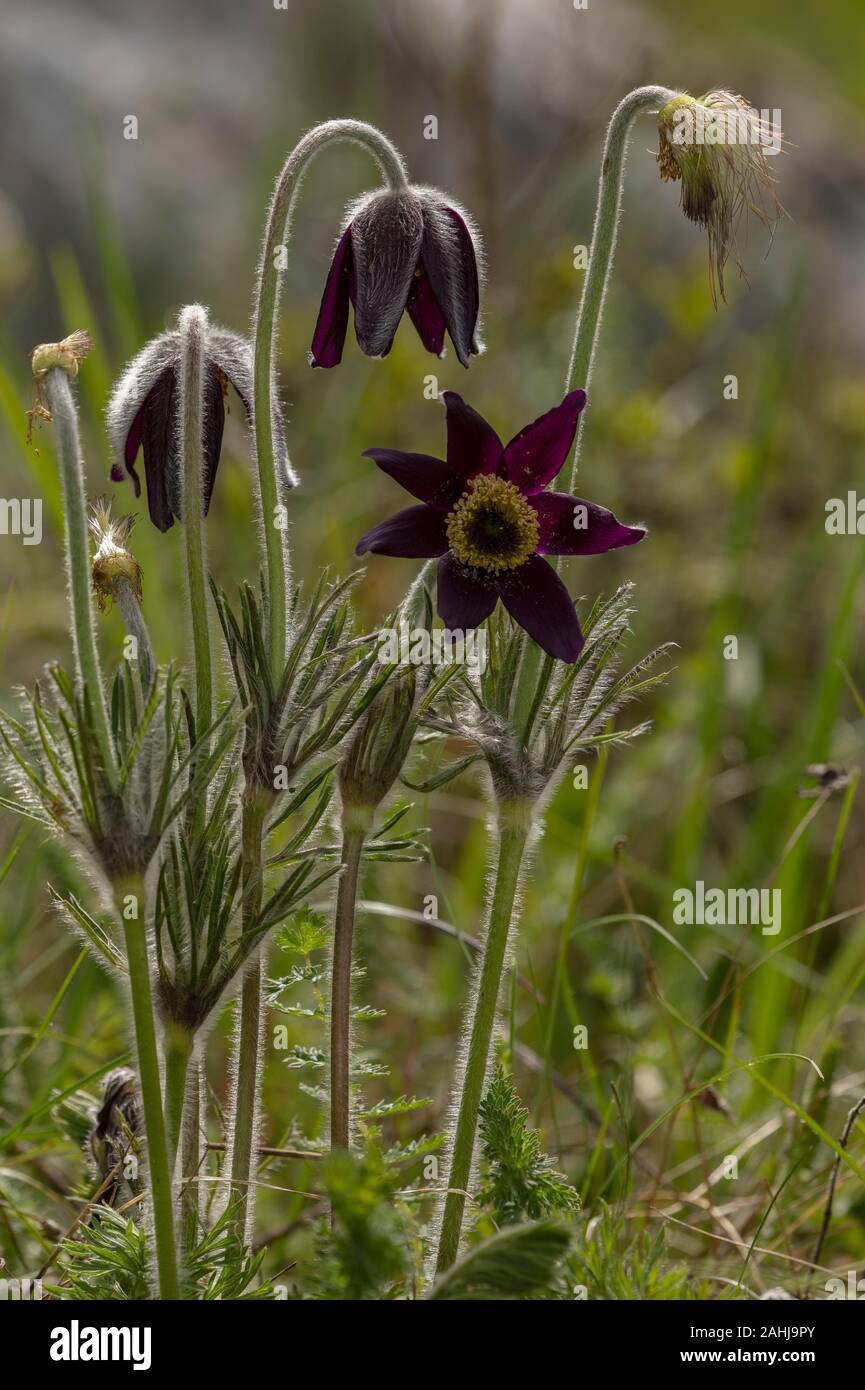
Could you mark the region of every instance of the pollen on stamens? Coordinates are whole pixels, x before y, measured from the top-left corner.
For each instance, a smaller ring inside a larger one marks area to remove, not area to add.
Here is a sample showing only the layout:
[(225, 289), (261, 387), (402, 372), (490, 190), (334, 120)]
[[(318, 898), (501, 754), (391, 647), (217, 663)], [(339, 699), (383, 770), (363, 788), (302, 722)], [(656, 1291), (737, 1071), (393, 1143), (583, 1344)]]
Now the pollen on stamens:
[(447, 518), (447, 538), (454, 556), (462, 565), (495, 574), (519, 567), (536, 551), (539, 537), (538, 514), (515, 485), (495, 475), (479, 475), (469, 482), (468, 489), (460, 498)]

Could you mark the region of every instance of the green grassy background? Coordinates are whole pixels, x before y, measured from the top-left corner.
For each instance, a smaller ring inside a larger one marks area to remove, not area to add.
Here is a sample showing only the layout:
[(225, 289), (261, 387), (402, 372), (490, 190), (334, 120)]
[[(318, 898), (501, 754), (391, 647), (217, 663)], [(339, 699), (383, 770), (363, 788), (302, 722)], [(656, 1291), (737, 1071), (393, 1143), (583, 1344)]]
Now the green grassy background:
[[(670, 679), (647, 708), (652, 734), (591, 767), (588, 791), (560, 790), (526, 892), (518, 962), (537, 993), (513, 992), (511, 1032), (538, 1060), (514, 1064), (520, 1091), (591, 1212), (615, 1198), (631, 1231), (669, 1214), (668, 1247), (698, 1275), (735, 1280), (758, 1232), (744, 1284), (815, 1292), (828, 1276), (807, 1266), (832, 1160), (846, 1112), (864, 1090), (865, 860), (856, 772), (862, 749), (863, 538), (826, 536), (824, 503), (859, 484), (865, 423), (862, 272), (865, 11), (855, 4), (664, 4), (484, 4), (258, 6), (147, 7), (43, 6), (39, 31), (23, 5), (6, 19), (7, 96), (20, 97), (3, 134), (0, 239), (0, 492), (44, 498), (46, 535), (38, 548), (0, 537), (0, 639), (5, 688), (35, 679), (47, 658), (69, 655), (51, 429), (25, 445), (29, 348), (85, 326), (97, 341), (79, 384), (91, 494), (106, 490), (110, 457), (100, 421), (111, 382), (124, 360), (186, 300), (206, 301), (218, 321), (243, 329), (268, 191), (286, 149), (316, 119), (349, 114), (379, 123), (405, 152), (415, 179), (443, 185), (475, 213), (487, 244), (486, 353), (465, 374), (451, 355), (436, 363), (403, 325), (387, 363), (365, 360), (351, 338), (339, 371), (311, 373), (305, 359), (343, 203), (373, 178), (360, 152), (326, 155), (305, 182), (282, 312), (280, 368), (300, 489), (291, 503), (295, 574), (349, 570), (356, 536), (400, 502), (399, 490), (359, 455), (373, 444), (440, 453), (443, 412), (423, 395), (426, 375), (462, 392), (507, 438), (560, 398), (580, 284), (572, 248), (589, 240), (604, 123), (620, 96), (641, 81), (742, 90), (757, 107), (780, 107), (790, 148), (775, 165), (787, 214), (768, 260), (759, 226), (742, 248), (749, 284), (731, 273), (728, 305), (712, 310), (702, 237), (682, 219), (675, 188), (657, 181), (649, 120), (633, 136), (617, 265), (591, 397), (580, 473), (584, 493), (651, 531), (636, 550), (567, 564), (572, 592), (591, 596), (633, 579), (638, 610), (627, 656), (635, 659), (663, 640), (678, 643)], [(75, 1212), (63, 1190), (81, 1177), (80, 1157), (53, 1126), (48, 1102), (127, 1048), (116, 991), (52, 914), (46, 885), (83, 887), (61, 849), (3, 817), (0, 841), (0, 1128), (17, 1128), (0, 1168), (0, 1251), (11, 1268), (29, 1268)], [(427, 1094), (434, 1106), (399, 1122), (401, 1138), (442, 1122), (468, 968), (465, 948), (396, 914), (362, 917), (363, 997), (388, 1015), (365, 1027), (364, 1042), (391, 1070), (369, 1095)], [(470, 775), (415, 807), (416, 824), (430, 826), (431, 865), (372, 873), (365, 896), (416, 912), (433, 892), (442, 917), (468, 933), (478, 930), (486, 871), (485, 807)], [(740, 928), (675, 928), (709, 982), (653, 928), (610, 919), (633, 911), (671, 930), (673, 891), (699, 878), (716, 887), (781, 886), (784, 928), (777, 939)], [(229, 589), (256, 564), (247, 447), (235, 402), (208, 529), (212, 570)], [(158, 658), (174, 659), (185, 647), (177, 529), (163, 538), (143, 519), (134, 536)], [(842, 1174), (823, 1265), (843, 1274), (865, 1260), (865, 1126), (858, 1124)], [(265, 1080), (266, 1139), (315, 1125), (317, 1109), (272, 1047)], [(359, 593), (364, 620), (377, 622), (416, 567), (372, 557)], [(815, 760), (855, 772), (849, 788), (814, 802), (796, 794)], [(304, 1209), (304, 1198), (264, 1188), (259, 1227), (283, 1229)], [(210, 1076), (217, 1101), (226, 1096), (227, 1017), (210, 1039)], [(290, 1190), (315, 1182), (312, 1168), (272, 1164), (265, 1181)], [(722, 1107), (681, 1097), (715, 1076)], [(120, 620), (102, 619), (105, 654), (120, 657)], [(725, 1155), (737, 1153), (739, 1177), (704, 1185)], [(817, 1062), (773, 1061), (747, 1071), (737, 1064), (783, 1050)], [(290, 1022), (293, 1041), (319, 1044), (314, 1026)], [(122, 117), (139, 114), (139, 141), (122, 141)], [(268, 1268), (282, 1267), (290, 1238), (274, 1242)], [(722, 659), (725, 635), (739, 637), (738, 661)], [(423, 140), (423, 118), (438, 115), (438, 141)], [(738, 375), (738, 401), (722, 398), (726, 374)], [(589, 1049), (573, 1049), (576, 1023), (588, 1025)]]

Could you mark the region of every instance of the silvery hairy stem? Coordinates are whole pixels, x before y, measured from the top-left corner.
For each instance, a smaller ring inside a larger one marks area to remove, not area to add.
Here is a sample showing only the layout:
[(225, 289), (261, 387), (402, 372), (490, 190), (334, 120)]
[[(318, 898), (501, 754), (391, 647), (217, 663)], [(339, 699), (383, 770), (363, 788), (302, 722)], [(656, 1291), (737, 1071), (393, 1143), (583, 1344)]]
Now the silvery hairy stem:
[(77, 413), (68, 375), (62, 367), (49, 370), (43, 381), (44, 394), (56, 429), (57, 449), (64, 505), (66, 553), (72, 635), (78, 684), (86, 688), (96, 736), (107, 781), (113, 786), (117, 776), (96, 637), (92, 603), (83, 456), (80, 438)]
[(204, 356), (208, 322), (206, 310), (197, 304), (183, 308), (179, 322), (181, 341), (180, 372), (180, 447), (183, 531), (188, 595), (194, 652), (196, 733), (199, 737), (213, 723), (213, 689), (206, 571), (207, 567), (203, 515)]
[(115, 905), (124, 931), (129, 983), (146, 1138), (153, 1227), (160, 1298), (171, 1300), (179, 1298), (172, 1189), (155, 1028), (150, 963), (146, 930), (144, 877), (137, 877), (113, 884)]

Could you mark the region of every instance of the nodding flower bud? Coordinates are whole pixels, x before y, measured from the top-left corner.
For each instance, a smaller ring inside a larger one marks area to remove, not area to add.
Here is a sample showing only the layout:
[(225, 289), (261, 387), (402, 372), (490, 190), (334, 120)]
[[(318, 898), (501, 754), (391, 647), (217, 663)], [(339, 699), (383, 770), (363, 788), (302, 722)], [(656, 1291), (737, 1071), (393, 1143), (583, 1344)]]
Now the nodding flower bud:
[(706, 230), (708, 236), (710, 277), (713, 300), (725, 299), (724, 269), (731, 254), (742, 274), (736, 255), (736, 235), (739, 222), (752, 212), (772, 233), (783, 211), (775, 193), (776, 181), (766, 160), (783, 149), (783, 135), (764, 112), (758, 112), (744, 97), (719, 89), (697, 99), (685, 93), (677, 95), (658, 112), (659, 148), (656, 156), (662, 180), (681, 182), (681, 206), (687, 218)]
[(449, 334), (459, 361), (468, 368), (470, 356), (483, 351), (477, 335), (480, 300), (480, 240), (468, 214), (452, 200), (434, 188), (406, 185), (365, 195), (349, 208), (329, 271), (310, 354), (312, 367), (334, 367), (341, 361), (348, 320), (349, 303), (354, 306), (356, 338), (364, 354), (383, 358), (389, 353), (401, 316), (407, 311), (426, 349), (438, 356), (443, 354), (445, 330)]
[(97, 546), (91, 569), (93, 587), (100, 610), (104, 611), (108, 600), (117, 600), (122, 585), (128, 586), (138, 603), (142, 602), (142, 568), (126, 546), (137, 517), (132, 514), (114, 518), (111, 513), (111, 501), (103, 496), (93, 503), (88, 525)]
[[(134, 467), (140, 446), (143, 450), (149, 513), (154, 524), (163, 532), (172, 527), (175, 517), (181, 520), (181, 493), (179, 447), (182, 336), (180, 327), (164, 332), (144, 347), (128, 364), (113, 391), (107, 410), (107, 431), (117, 459), (111, 470), (112, 481), (119, 482), (129, 475), (139, 497), (142, 488)], [(221, 454), (225, 415), (225, 398), (231, 384), (242, 402), (251, 425), (253, 408), (253, 367), (251, 346), (245, 338), (224, 329), (208, 324), (204, 347), (204, 507), (208, 510)], [(274, 421), (274, 460), (284, 488), (295, 487), (297, 480), (289, 461), (282, 416), (277, 409)]]

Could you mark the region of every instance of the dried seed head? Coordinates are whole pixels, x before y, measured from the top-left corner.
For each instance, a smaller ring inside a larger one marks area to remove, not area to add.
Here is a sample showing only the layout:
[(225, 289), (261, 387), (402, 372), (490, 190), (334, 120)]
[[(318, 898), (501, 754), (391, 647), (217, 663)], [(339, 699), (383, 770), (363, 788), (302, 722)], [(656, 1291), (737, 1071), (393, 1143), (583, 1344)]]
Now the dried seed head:
[(106, 601), (118, 598), (118, 584), (124, 582), (128, 584), (138, 603), (142, 602), (142, 568), (127, 548), (127, 543), (136, 519), (134, 515), (126, 515), (116, 518), (112, 516), (110, 499), (100, 498), (93, 503), (88, 524), (97, 546), (91, 569), (92, 583), (100, 610), (105, 611)]
[(49, 371), (56, 368), (63, 369), (72, 380), (77, 376), (80, 362), (88, 353), (92, 346), (92, 340), (86, 331), (76, 331), (60, 342), (39, 344), (33, 351), (31, 358), (31, 368), (36, 381), (41, 382)]
[(744, 97), (719, 89), (697, 99), (685, 93), (676, 95), (658, 114), (659, 148), (656, 156), (662, 181), (681, 181), (681, 204), (686, 217), (708, 232), (709, 262), (713, 301), (725, 297), (724, 270), (730, 255), (743, 273), (736, 252), (738, 226), (752, 212), (772, 234), (783, 211), (775, 193), (776, 180), (769, 167), (768, 157), (781, 151), (784, 139), (765, 113), (758, 112)]

